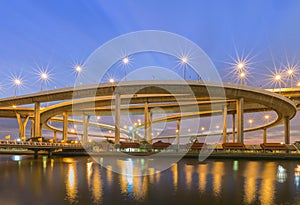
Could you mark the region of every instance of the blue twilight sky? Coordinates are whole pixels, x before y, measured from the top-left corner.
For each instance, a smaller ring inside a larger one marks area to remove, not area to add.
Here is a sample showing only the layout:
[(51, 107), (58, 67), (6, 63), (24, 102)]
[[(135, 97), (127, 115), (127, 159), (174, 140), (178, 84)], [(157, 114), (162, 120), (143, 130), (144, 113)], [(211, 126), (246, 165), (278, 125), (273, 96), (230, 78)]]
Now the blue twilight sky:
[[(274, 63), (279, 70), (288, 62), (297, 63), (300, 59), (300, 28), (299, 24), (300, 14), (300, 1), (296, 0), (283, 1), (279, 0), (251, 0), (247, 1), (235, 0), (221, 1), (217, 0), (203, 1), (199, 0), (181, 1), (168, 0), (132, 1), (60, 0), (39, 1), (35, 0), (0, 0), (0, 73), (1, 77), (0, 82), (1, 88), (0, 97), (14, 96), (14, 87), (11, 81), (12, 76), (21, 76), (24, 82), (22, 87), (17, 90), (17, 95), (40, 91), (41, 84), (36, 74), (37, 68), (47, 68), (51, 73), (51, 81), (46, 85), (46, 89), (58, 88), (73, 85), (75, 78), (72, 67), (77, 63), (82, 62), (97, 48), (104, 43), (122, 34), (142, 30), (162, 30), (172, 32), (183, 36), (194, 42), (206, 52), (217, 68), (225, 82), (233, 80), (226, 75), (230, 68), (229, 62), (233, 62), (231, 57), (248, 56), (252, 59), (249, 80), (246, 84), (267, 87), (267, 75), (274, 71)], [(298, 130), (293, 129), (292, 136), (294, 137), (298, 134)], [(2, 125), (7, 127), (8, 123), (0, 121)]]

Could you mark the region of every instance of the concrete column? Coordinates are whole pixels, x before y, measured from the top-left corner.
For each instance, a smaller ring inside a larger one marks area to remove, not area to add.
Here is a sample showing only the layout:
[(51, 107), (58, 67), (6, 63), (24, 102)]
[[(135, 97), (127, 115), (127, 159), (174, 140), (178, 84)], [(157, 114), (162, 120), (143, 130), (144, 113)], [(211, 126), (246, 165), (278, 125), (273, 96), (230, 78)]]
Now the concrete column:
[(181, 120), (179, 118), (177, 121), (177, 133), (176, 140), (177, 148), (179, 148), (180, 140), (180, 124)]
[(149, 114), (148, 117), (148, 126), (149, 124), (148, 129), (148, 142), (151, 143), (152, 143), (152, 135), (153, 137), (152, 128), (152, 114), (150, 110), (148, 113)]
[(235, 114), (233, 114), (232, 117), (232, 140), (234, 144), (235, 141)]
[(239, 143), (243, 143), (244, 142), (243, 125), (244, 124), (243, 111), (244, 100), (245, 99), (241, 98), (237, 100), (236, 105), (237, 121), (237, 133), (238, 141)]
[(288, 117), (284, 117), (284, 140), (285, 144), (290, 144), (290, 121)]
[(117, 93), (115, 95), (115, 145), (119, 145), (120, 143), (120, 104), (121, 102), (120, 95), (121, 94)]
[(29, 118), (29, 116), (26, 116), (26, 117), (23, 122), (21, 116), (19, 113), (16, 113), (16, 115), (19, 127), (19, 138), (23, 141), (27, 140), (26, 139), (26, 126), (28, 122)]
[(226, 105), (224, 106), (223, 107), (223, 135), (222, 133), (223, 139), (223, 143), (226, 143), (227, 139), (226, 140), (227, 136), (227, 105)]
[(88, 139), (88, 126), (90, 118), (90, 116), (87, 116), (87, 118), (84, 114), (82, 117), (83, 125), (83, 137), (82, 141), (83, 143), (87, 143)]
[(263, 143), (267, 143), (267, 128), (264, 128), (263, 131)]
[(152, 121), (151, 123), (152, 119), (151, 120), (152, 116), (152, 115), (150, 111), (149, 112), (148, 102), (145, 102), (144, 109), (144, 123), (145, 137), (145, 141), (146, 139), (148, 143), (151, 143), (152, 141)]
[(52, 133), (54, 134), (53, 138), (53, 142), (57, 142), (57, 132), (55, 131)]
[(68, 116), (67, 112), (63, 112), (63, 139), (65, 143), (68, 139)]
[(149, 115), (148, 102), (145, 102), (144, 105), (144, 139), (149, 142)]
[(34, 106), (34, 123), (35, 121), (34, 126), (34, 137), (41, 137), (41, 133), (40, 118), (40, 102), (36, 102)]
[(34, 137), (34, 129), (35, 125), (34, 124), (34, 120), (31, 120), (31, 138)]

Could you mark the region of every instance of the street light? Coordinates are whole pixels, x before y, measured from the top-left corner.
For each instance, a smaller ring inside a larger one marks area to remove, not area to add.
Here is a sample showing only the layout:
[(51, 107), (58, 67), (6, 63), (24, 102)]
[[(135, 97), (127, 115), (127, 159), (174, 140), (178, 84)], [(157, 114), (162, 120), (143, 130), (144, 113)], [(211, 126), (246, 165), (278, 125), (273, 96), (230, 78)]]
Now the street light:
[(77, 65), (73, 68), (75, 69), (76, 79), (76, 81), (79, 75), (83, 70), (82, 66), (78, 65)]
[(279, 85), (280, 90), (281, 88), (281, 84), (283, 80), (281, 73), (275, 72), (277, 73), (274, 73), (273, 78), (273, 82), (275, 83), (275, 87), (277, 85)]
[(246, 63), (244, 61), (241, 61), (237, 62), (236, 66), (237, 70), (241, 71), (244, 70), (245, 66), (246, 68)]
[(126, 74), (127, 76), (126, 71), (126, 65), (130, 64), (129, 63), (129, 56), (128, 58), (127, 56), (123, 58), (122, 61), (122, 62), (124, 66), (124, 78), (126, 82)]
[(41, 92), (43, 89), (44, 83), (48, 80), (49, 76), (48, 73), (44, 72), (41, 72), (40, 74), (40, 78), (42, 82), (41, 85)]
[(181, 58), (181, 62), (184, 66), (184, 80), (186, 80), (186, 66), (188, 62), (188, 58), (185, 56)]
[(16, 96), (16, 89), (22, 85), (22, 80), (20, 78), (16, 78), (12, 80), (14, 81), (13, 82), (15, 87), (14, 92), (14, 96)]
[(246, 76), (246, 72), (242, 71), (239, 75), (239, 79), (240, 79), (242, 85), (246, 84), (245, 83)]
[(129, 58), (128, 57), (124, 57), (122, 60), (123, 64), (125, 65), (129, 63)]
[(109, 81), (110, 83), (114, 83), (115, 82), (113, 78), (110, 78)]
[(252, 126), (253, 120), (254, 119), (249, 119), (248, 122), (250, 125), (251, 126)]
[(274, 77), (274, 78), (276, 81), (280, 81), (281, 79), (281, 75), (280, 74), (276, 74)]
[(265, 116), (264, 114), (264, 118), (267, 122), (270, 118), (270, 117), (267, 113)]
[(294, 67), (288, 67), (286, 71), (286, 73), (288, 77), (290, 80), (290, 87), (293, 87), (292, 82), (294, 75), (295, 77), (296, 72), (296, 68)]

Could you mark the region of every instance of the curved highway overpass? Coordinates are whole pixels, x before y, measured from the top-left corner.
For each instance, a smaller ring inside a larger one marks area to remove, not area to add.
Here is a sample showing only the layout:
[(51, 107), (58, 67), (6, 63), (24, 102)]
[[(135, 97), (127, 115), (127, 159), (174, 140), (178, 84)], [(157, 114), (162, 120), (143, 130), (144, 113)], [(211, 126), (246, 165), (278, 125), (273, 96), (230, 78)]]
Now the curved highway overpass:
[[(72, 123), (68, 116), (83, 116), (81, 123), (83, 123), (83, 140), (88, 139), (87, 126), (94, 124), (89, 121), (89, 116), (97, 115), (106, 116), (113, 116), (117, 119), (115, 124), (108, 129), (115, 129), (115, 143), (120, 143), (120, 132), (127, 132), (120, 129), (120, 117), (123, 112), (128, 112), (133, 115), (139, 115), (144, 114), (146, 120), (140, 124), (149, 130), (144, 136), (148, 141), (151, 140), (151, 125), (163, 121), (180, 120), (183, 118), (191, 118), (201, 116), (208, 117), (214, 115), (223, 115), (223, 141), (226, 141), (227, 130), (226, 121), (228, 114), (236, 115), (237, 119), (237, 142), (243, 142), (243, 132), (264, 129), (284, 123), (285, 135), (285, 143), (289, 144), (289, 121), (295, 116), (300, 103), (300, 89), (296, 88), (286, 89), (265, 90), (248, 86), (218, 83), (212, 83), (197, 81), (188, 81), (183, 83), (179, 81), (128, 81), (120, 83), (108, 83), (96, 85), (81, 86), (41, 92), (32, 94), (8, 98), (0, 99), (0, 117), (6, 117), (17, 118), (20, 126), (20, 137), (24, 140), (25, 136), (24, 131), (27, 122), (30, 118), (34, 123), (34, 136), (42, 136), (41, 127), (55, 131), (63, 132), (63, 138), (67, 141), (67, 135), (71, 133), (67, 129), (68, 121)], [(246, 130), (243, 125), (243, 117), (244, 113), (254, 113), (264, 111), (276, 111), (277, 117), (274, 121)], [(158, 108), (162, 110), (169, 115), (162, 119), (151, 120), (147, 119), (150, 112)], [(49, 120), (54, 119), (58, 116), (62, 116), (63, 128), (61, 129), (49, 126)], [(43, 102), (48, 102), (54, 105), (43, 108), (40, 107)], [(92, 126), (100, 126), (108, 128), (108, 125), (101, 125), (95, 124)]]

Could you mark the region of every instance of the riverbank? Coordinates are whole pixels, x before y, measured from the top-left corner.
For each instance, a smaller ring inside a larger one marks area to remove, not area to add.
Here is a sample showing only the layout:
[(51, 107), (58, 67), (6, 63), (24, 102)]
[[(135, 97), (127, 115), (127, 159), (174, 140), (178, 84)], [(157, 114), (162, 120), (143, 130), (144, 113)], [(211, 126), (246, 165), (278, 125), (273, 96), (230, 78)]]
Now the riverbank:
[[(195, 153), (190, 153), (168, 152), (121, 152), (90, 152), (92, 153), (84, 152), (53, 152), (51, 156), (64, 157), (89, 156), (95, 157), (99, 156), (106, 157), (126, 157), (133, 156), (131, 157), (145, 156), (149, 156), (153, 155), (157, 158), (170, 157), (182, 158), (180, 157), (189, 158), (199, 158), (199, 154), (194, 152)], [(277, 153), (247, 152), (213, 152), (211, 153), (204, 153), (200, 155), (204, 160), (205, 158), (212, 159), (245, 159), (262, 160), (266, 160), (270, 159), (275, 160), (300, 160), (300, 153)], [(0, 150), (0, 155), (34, 155), (34, 152), (29, 150)], [(47, 155), (47, 152), (39, 152), (39, 155)]]
[[(214, 152), (209, 154), (205, 153), (200, 155), (202, 158), (215, 159), (243, 159), (264, 160), (268, 159), (279, 160), (300, 160), (300, 154), (282, 153), (252, 153), (246, 152), (248, 153), (236, 152), (237, 153), (229, 152)], [(135, 157), (140, 156), (149, 156), (153, 155), (157, 158), (170, 157), (182, 158), (180, 157), (189, 158), (199, 158), (199, 153), (189, 153), (167, 152), (162, 152), (158, 153), (148, 152), (107, 152), (94, 153), (78, 152), (55, 152), (54, 151), (53, 156), (99, 156), (106, 157), (104, 156), (111, 157), (127, 157), (131, 156)]]

